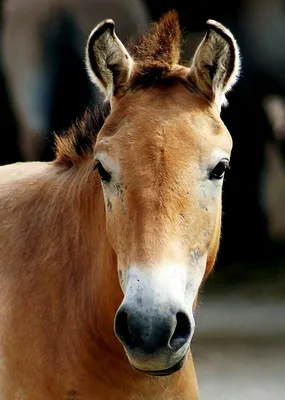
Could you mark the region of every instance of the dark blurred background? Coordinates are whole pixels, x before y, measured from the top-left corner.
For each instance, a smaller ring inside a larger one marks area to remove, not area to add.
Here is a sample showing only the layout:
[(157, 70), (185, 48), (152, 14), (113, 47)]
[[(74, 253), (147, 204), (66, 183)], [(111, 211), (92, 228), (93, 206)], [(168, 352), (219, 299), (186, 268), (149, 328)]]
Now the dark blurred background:
[[(215, 273), (209, 279), (204, 292), (209, 294), (208, 307), (201, 307), (201, 338), (211, 336), (223, 337), (222, 332), (232, 327), (247, 326), (247, 334), (257, 342), (257, 332), (265, 334), (268, 318), (272, 318), (271, 326), (279, 329), (278, 337), (285, 337), (285, 308), (279, 304), (284, 300), (285, 286), (285, 0), (236, 0), (231, 2), (203, 0), (155, 0), (0, 0), (1, 42), (0, 75), (1, 113), (0, 164), (22, 161), (48, 161), (54, 158), (54, 146), (51, 132), (64, 130), (89, 106), (99, 101), (98, 94), (89, 84), (83, 62), (85, 45), (88, 35), (95, 25), (105, 18), (113, 18), (116, 23), (117, 34), (124, 42), (147, 29), (151, 21), (156, 20), (165, 12), (175, 8), (179, 13), (184, 33), (184, 47), (183, 60), (190, 60), (197, 45), (204, 35), (206, 19), (215, 19), (229, 28), (237, 39), (242, 54), (242, 72), (239, 82), (228, 96), (229, 106), (222, 111), (222, 118), (232, 135), (234, 143), (230, 170), (224, 184), (222, 241)], [(260, 392), (249, 392), (242, 397), (235, 397), (234, 390), (224, 397), (221, 393), (211, 398), (228, 399), (285, 399), (285, 386), (282, 396), (260, 397)], [(202, 359), (201, 379), (211, 376)], [(226, 308), (224, 314), (218, 314), (233, 300), (234, 315)], [(227, 337), (232, 337), (236, 331), (248, 337), (245, 332), (233, 329)], [(235, 354), (248, 354), (250, 346)], [(231, 321), (226, 320), (227, 310), (231, 316)], [(197, 357), (204, 353), (200, 346)], [(237, 339), (239, 345), (245, 343), (243, 339)], [(285, 371), (285, 349), (283, 345), (284, 363)], [(210, 384), (208, 393), (214, 393)], [(241, 366), (247, 362), (242, 357)], [(202, 398), (208, 398), (205, 391)], [(213, 359), (219, 359), (217, 353)]]

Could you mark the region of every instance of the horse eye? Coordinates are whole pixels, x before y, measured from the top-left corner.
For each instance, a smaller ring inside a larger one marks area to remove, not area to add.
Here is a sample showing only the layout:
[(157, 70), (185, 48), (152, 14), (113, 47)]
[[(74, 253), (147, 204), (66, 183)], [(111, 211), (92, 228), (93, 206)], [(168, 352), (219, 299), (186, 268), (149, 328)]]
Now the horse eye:
[(95, 169), (97, 169), (102, 182), (105, 183), (106, 183), (110, 182), (111, 178), (111, 174), (106, 171), (103, 166), (100, 162), (97, 162), (95, 166)]
[(210, 173), (209, 178), (210, 180), (214, 180), (214, 179), (218, 180), (222, 179), (226, 171), (229, 167), (229, 161), (225, 159), (223, 160), (221, 160)]

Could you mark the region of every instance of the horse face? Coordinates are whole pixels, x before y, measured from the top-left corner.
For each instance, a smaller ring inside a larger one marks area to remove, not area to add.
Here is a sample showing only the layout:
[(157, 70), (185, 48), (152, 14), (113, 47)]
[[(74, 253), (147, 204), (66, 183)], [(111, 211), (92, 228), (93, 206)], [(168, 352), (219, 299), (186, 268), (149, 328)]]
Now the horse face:
[[(133, 60), (115, 34), (113, 22), (108, 20), (96, 28), (91, 35), (87, 47), (87, 64), (91, 77), (111, 101), (112, 111), (99, 134), (95, 148), (96, 165), (101, 179), (105, 202), (107, 231), (110, 243), (117, 255), (118, 275), (124, 298), (117, 312), (114, 325), (115, 333), (122, 344), (132, 367), (153, 375), (167, 375), (181, 368), (187, 356), (195, 326), (193, 312), (200, 284), (213, 265), (218, 248), (221, 218), (221, 196), (223, 177), (229, 163), (232, 141), (219, 116), (219, 112), (225, 94), (237, 75), (237, 55), (235, 43), (230, 33), (217, 23), (209, 22), (210, 28), (195, 55), (190, 69), (176, 65), (177, 60), (169, 61), (169, 79), (140, 89), (146, 70)], [(139, 75), (140, 85), (134, 84)], [(159, 62), (153, 67), (156, 72)]]
[(135, 368), (155, 374), (170, 373), (182, 365), (190, 345), (194, 330), (193, 308), (199, 287), (207, 269), (211, 268), (217, 249), (219, 239), (221, 210), (221, 192), (224, 173), (229, 163), (231, 147), (231, 138), (215, 111), (201, 98), (180, 87), (173, 87), (161, 95), (160, 90), (127, 95), (115, 106), (113, 112), (101, 132), (96, 147), (95, 156), (101, 178), (105, 201), (107, 227), (110, 243), (117, 255), (119, 280), (124, 294), (124, 300), (117, 313), (115, 320), (115, 333), (124, 346), (131, 363)]

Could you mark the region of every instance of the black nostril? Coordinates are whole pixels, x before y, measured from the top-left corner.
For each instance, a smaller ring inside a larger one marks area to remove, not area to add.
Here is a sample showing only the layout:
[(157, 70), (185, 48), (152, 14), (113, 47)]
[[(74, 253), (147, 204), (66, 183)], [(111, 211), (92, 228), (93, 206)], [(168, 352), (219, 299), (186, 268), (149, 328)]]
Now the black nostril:
[(114, 325), (115, 334), (123, 345), (130, 350), (137, 348), (149, 354), (168, 348), (175, 352), (188, 342), (191, 334), (191, 326), (189, 318), (185, 312), (179, 312), (175, 315), (171, 314), (163, 318), (148, 318), (148, 315), (143, 315), (137, 312), (131, 312), (130, 310), (123, 306), (118, 311), (115, 318)]
[(170, 347), (174, 350), (176, 351), (180, 349), (189, 339), (191, 332), (191, 326), (189, 318), (184, 312), (178, 312), (176, 315), (176, 327), (171, 338), (169, 342)]
[(129, 330), (128, 323), (128, 314), (124, 311), (118, 311), (118, 312), (115, 319), (115, 332), (120, 341), (125, 345), (131, 345), (132, 343), (132, 336)]

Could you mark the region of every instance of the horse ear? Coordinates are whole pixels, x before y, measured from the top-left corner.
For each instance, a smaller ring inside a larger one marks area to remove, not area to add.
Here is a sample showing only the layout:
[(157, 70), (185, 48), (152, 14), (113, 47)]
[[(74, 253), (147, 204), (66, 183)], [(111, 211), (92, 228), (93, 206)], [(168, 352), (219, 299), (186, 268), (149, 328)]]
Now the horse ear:
[(86, 57), (85, 61), (88, 73), (91, 80), (104, 93), (106, 100), (110, 100), (113, 95), (115, 95), (120, 87), (127, 83), (130, 77), (133, 67), (133, 60), (122, 43), (118, 38), (115, 32), (115, 24), (113, 20), (109, 19), (100, 23), (91, 33), (88, 40), (86, 48)]
[(221, 24), (213, 20), (207, 20), (207, 33), (197, 49), (192, 62), (189, 79), (193, 82), (200, 92), (207, 97), (210, 101), (214, 101), (220, 110), (222, 105), (228, 104), (225, 95), (236, 82), (239, 74), (240, 66), (240, 59), (238, 46), (231, 32)]

